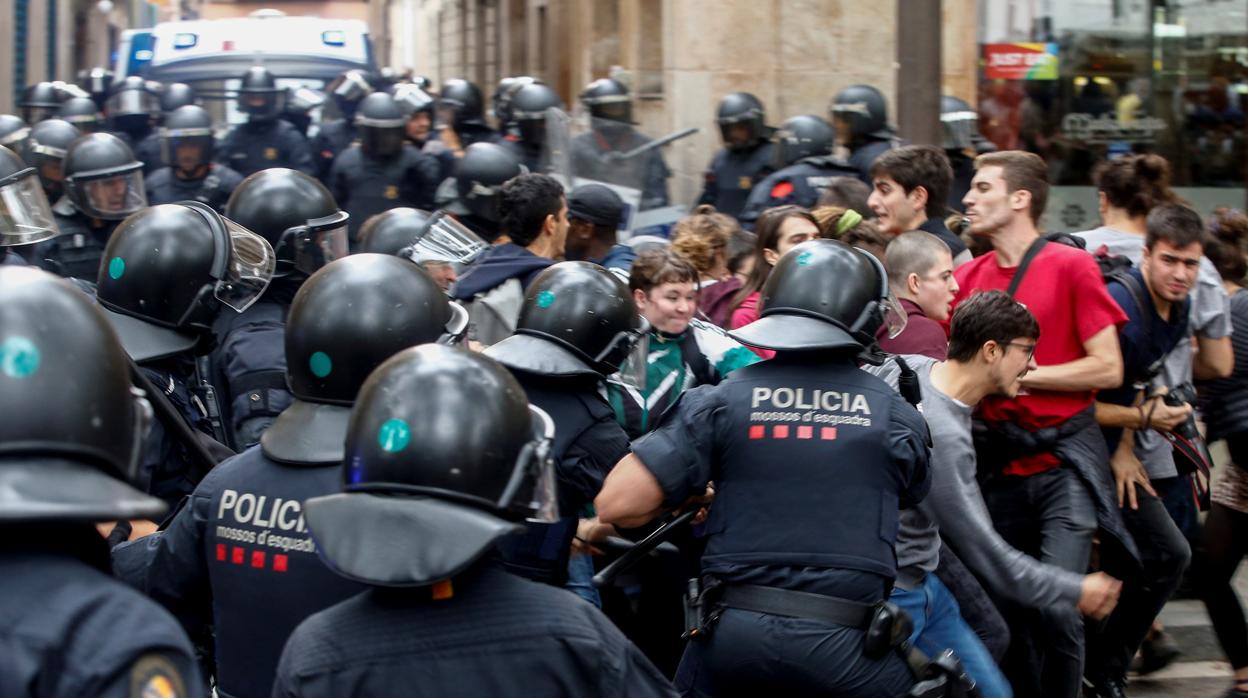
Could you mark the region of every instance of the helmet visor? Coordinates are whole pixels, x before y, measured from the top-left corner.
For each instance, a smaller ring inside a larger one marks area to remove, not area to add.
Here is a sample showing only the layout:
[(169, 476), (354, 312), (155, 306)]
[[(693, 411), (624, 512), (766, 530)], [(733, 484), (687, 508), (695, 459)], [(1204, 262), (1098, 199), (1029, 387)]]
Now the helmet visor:
[(408, 258), (417, 263), (432, 262), (448, 262), (462, 264), (469, 264), (490, 246), (465, 226), (443, 211), (438, 211), (429, 220), (423, 230), (417, 233), (416, 240), (407, 253)]
[(213, 154), (214, 138), (211, 128), (186, 128), (182, 129), (163, 129), (162, 134), (162, 154), (164, 161), (174, 168), (184, 171), (191, 171), (210, 162)]
[(897, 297), (890, 291), (888, 296), (881, 301), (883, 314), (883, 326), (887, 333), (888, 338), (894, 339), (905, 329), (907, 322), (907, 313)]
[(127, 89), (113, 95), (107, 100), (105, 108), (107, 113), (110, 117), (130, 116), (147, 116), (156, 111), (158, 106), (155, 102), (155, 98), (144, 91), (135, 89)]
[(335, 99), (348, 102), (358, 102), (374, 90), (364, 77), (357, 72), (352, 72), (343, 73), (342, 80), (331, 91)]
[(30, 127), (22, 127), (0, 137), (0, 145), (10, 148), (16, 152), (20, 152), (23, 143), (30, 134)]
[(278, 90), (248, 90), (244, 89), (238, 93), (238, 110), (255, 117), (264, 118), (276, 118), (284, 108), (284, 93)]
[(965, 150), (973, 147), (973, 136), (977, 133), (978, 113), (971, 111), (961, 111), (941, 114), (941, 119), (945, 137), (944, 148), (948, 150)]
[(70, 185), (80, 190), (80, 195), (74, 202), (89, 216), (105, 220), (118, 220), (123, 219), (147, 206), (142, 169), (137, 169), (110, 176), (98, 177), (83, 181), (75, 181)]
[(555, 432), (554, 422), (548, 414), (535, 406), (529, 405), (533, 435), (532, 439), (521, 451), (511, 478), (499, 502), (500, 508), (524, 515), (529, 522), (554, 523), (559, 520), (555, 465), (551, 454)]
[(219, 301), (238, 312), (242, 312), (252, 305), (264, 292), (273, 278), (276, 268), (276, 256), (271, 246), (263, 237), (222, 216), (230, 242), (230, 252), (223, 277), (217, 282), (214, 294)]
[(348, 214), (340, 212), (327, 217), (309, 221), (307, 225), (292, 229), (288, 234), (294, 237), (288, 242), (293, 245), (294, 267), (305, 274), (311, 274), (329, 263), (349, 255), (347, 226)]
[(414, 85), (400, 85), (395, 90), (394, 98), (407, 117), (418, 112), (433, 110), (434, 100), (428, 93)]
[(49, 203), (34, 168), (28, 168), (0, 182), (0, 246), (13, 246), (35, 243), (54, 237), (58, 231)]

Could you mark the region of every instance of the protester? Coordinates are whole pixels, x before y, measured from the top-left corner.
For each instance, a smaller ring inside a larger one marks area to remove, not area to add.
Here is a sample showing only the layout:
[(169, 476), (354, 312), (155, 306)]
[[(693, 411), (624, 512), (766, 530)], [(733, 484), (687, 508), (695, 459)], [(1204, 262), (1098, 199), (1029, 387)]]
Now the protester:
[(884, 260), (888, 272), (890, 288), (907, 313), (907, 324), (900, 334), (891, 338), (886, 333), (878, 338), (881, 349), (897, 354), (920, 354), (938, 360), (946, 358), (947, 340), (941, 323), (948, 320), (952, 303), (959, 289), (954, 273), (952, 255), (940, 240), (926, 233), (911, 231), (898, 236), (889, 243)]
[(700, 205), (689, 215), (677, 222), (672, 231), (672, 250), (688, 259), (698, 272), (698, 317), (721, 327), (727, 324), (734, 293), (741, 287), (741, 283), (728, 270), (728, 245), (733, 235), (740, 229), (734, 218), (718, 212), (711, 205)]
[[(734, 298), (729, 329), (738, 329), (758, 319), (760, 292), (776, 261), (791, 248), (819, 235), (819, 228), (816, 220), (807, 210), (797, 206), (787, 205), (766, 210), (759, 217), (755, 225), (756, 242), (753, 267)], [(771, 358), (775, 352), (764, 348), (749, 347), (762, 358)]]

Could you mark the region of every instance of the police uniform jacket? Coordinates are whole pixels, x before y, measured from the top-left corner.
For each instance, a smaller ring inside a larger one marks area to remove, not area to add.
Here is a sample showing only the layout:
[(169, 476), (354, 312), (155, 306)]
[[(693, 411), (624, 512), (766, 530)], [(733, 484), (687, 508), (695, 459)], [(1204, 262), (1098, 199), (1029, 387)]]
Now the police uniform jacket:
[(849, 158), (850, 165), (857, 171), (861, 180), (869, 186), (872, 186), (871, 168), (876, 159), (886, 151), (893, 148), (896, 143), (892, 140), (872, 140), (854, 148)]
[[(36, 549), (30, 541), (6, 541), (0, 555), (0, 695), (16, 698), (26, 696), (77, 698), (85, 696), (126, 698), (203, 696), (205, 692), (190, 642), (174, 618), (157, 604), (107, 575), (107, 546), (92, 527), (57, 526), (56, 552)], [(16, 538), (15, 531), (4, 531), (6, 538)], [(92, 548), (90, 554), (80, 554), (77, 549)], [(98, 558), (98, 566), (87, 560)]]
[(294, 399), (287, 387), (284, 335), (285, 323), (290, 303), (300, 283), (289, 279), (276, 279), (257, 302), (242, 313), (226, 312), (220, 314), (213, 328), (216, 344), (209, 358), (211, 379), (219, 399), (222, 417), (230, 446), (240, 452), (259, 442), (262, 433)]
[(345, 150), (354, 142), (356, 135), (354, 124), (346, 119), (337, 119), (320, 124), (317, 134), (311, 138), (310, 147), (316, 167), (316, 176), (324, 182), (328, 182), (328, 177), (333, 164), (338, 155)]
[(609, 158), (609, 153), (625, 153), (652, 141), (630, 126), (609, 132), (593, 131), (576, 136), (572, 141), (571, 150), (573, 171), (577, 177), (633, 188), (642, 188), (641, 209), (659, 208), (669, 204), (667, 180), (671, 173), (662, 156), (661, 148), (653, 149), (628, 160), (613, 160)]
[(308, 143), (303, 134), (286, 121), (280, 119), (249, 121), (234, 127), (218, 145), (216, 158), (245, 177), (257, 171), (275, 167), (295, 169), (314, 177), (317, 173)]
[(272, 693), (277, 698), (359, 695), (416, 697), (483, 696), (506, 697), (557, 696), (643, 697), (676, 695), (670, 684), (623, 634), (594, 607), (569, 592), (511, 575), (487, 562), (451, 581), (451, 597), (432, 601), (430, 588), (374, 588), (311, 616), (295, 630), (283, 651)]
[(752, 189), (738, 217), (745, 224), (752, 225), (765, 209), (790, 204), (812, 209), (832, 179), (838, 177), (858, 177), (858, 172), (848, 162), (831, 155), (821, 155), (804, 158), (766, 177)]
[(118, 546), (112, 553), (118, 575), (181, 617), (210, 618), (214, 629), (217, 691), (220, 696), (261, 696), (269, 694), (277, 662), (288, 635), (306, 616), (359, 592), (364, 587), (332, 573), (317, 556), (302, 516), (303, 500), (336, 492), (341, 488), (341, 466), (334, 464), (317, 466), (279, 463), (267, 457), (258, 445), (219, 464), (199, 485), (162, 532)]
[(30, 261), (46, 271), (66, 277), (75, 278), (94, 283), (98, 277), (100, 261), (109, 237), (121, 221), (93, 219), (77, 211), (65, 198), (52, 209), (61, 235), (30, 246)]
[(664, 416), (657, 430), (633, 442), (633, 451), (657, 479), (664, 493), (664, 507), (674, 508), (715, 481), (716, 498), (706, 525), (708, 543), (702, 562), (703, 573), (727, 582), (773, 586), (869, 602), (882, 599), (897, 570), (894, 546), (899, 524), (899, 506), (914, 506), (929, 488), (927, 428), (920, 414), (883, 381), (856, 368), (852, 362), (829, 360), (826, 355), (788, 356), (782, 351), (775, 359), (739, 369), (718, 385), (691, 388)]
[(359, 228), (372, 216), (396, 207), (410, 207), (425, 210), (434, 209), (434, 196), (439, 184), (439, 165), (435, 159), (404, 143), (400, 152), (395, 157), (380, 159), (367, 155), (359, 145), (353, 145), (339, 155), (333, 165), (328, 180), (328, 186), (340, 208), (349, 212), (348, 229), (351, 240), (355, 241)]
[(698, 201), (699, 205), (708, 204), (713, 205), (717, 211), (733, 217), (739, 216), (743, 210), (754, 186), (770, 172), (773, 146), (770, 142), (763, 142), (744, 152), (722, 147), (714, 156), (705, 174), (704, 189)]
[(146, 177), (145, 184), (148, 202), (152, 205), (171, 203), (189, 200), (202, 202), (223, 215), (230, 195), (242, 180), (243, 176), (229, 167), (216, 163), (212, 163), (206, 176), (196, 179), (180, 179), (171, 167), (162, 167)]

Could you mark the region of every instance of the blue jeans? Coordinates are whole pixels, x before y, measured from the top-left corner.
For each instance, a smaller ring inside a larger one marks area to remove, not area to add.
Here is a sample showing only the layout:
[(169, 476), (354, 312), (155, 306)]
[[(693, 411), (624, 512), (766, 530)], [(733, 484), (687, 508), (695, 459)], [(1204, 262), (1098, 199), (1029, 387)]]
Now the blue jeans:
[(917, 649), (930, 657), (949, 648), (954, 652), (971, 678), (975, 681), (984, 698), (1009, 698), (1013, 695), (1010, 685), (982, 642), (962, 617), (957, 601), (934, 574), (929, 574), (922, 583), (910, 590), (894, 589), (889, 600), (906, 611), (913, 619), (914, 630), (909, 640)]
[(569, 559), (567, 580), (563, 588), (571, 591), (600, 609), (602, 605), (601, 598), (597, 589), (592, 585), (592, 578), (595, 572), (593, 561), (591, 555), (573, 551)]

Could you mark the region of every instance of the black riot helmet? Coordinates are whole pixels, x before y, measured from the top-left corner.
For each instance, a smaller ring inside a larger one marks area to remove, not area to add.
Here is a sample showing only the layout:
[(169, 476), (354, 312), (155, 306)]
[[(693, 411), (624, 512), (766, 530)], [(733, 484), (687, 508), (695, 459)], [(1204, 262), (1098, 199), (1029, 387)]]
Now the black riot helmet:
[(40, 122), (33, 127), (24, 145), (23, 159), (37, 170), (45, 192), (50, 200), (57, 200), (64, 192), (63, 161), (69, 147), (81, 135), (78, 129), (67, 122), (54, 118)]
[(512, 122), (511, 108), (510, 104), (513, 97), (519, 90), (528, 85), (542, 82), (533, 76), (514, 76), (504, 78), (499, 81), (491, 98), (491, 109), (500, 128), (505, 127)]
[(606, 376), (617, 372), (635, 342), (649, 330), (649, 325), (638, 313), (629, 288), (618, 276), (598, 265), (581, 261), (567, 261), (553, 265), (541, 273), (528, 287), (517, 325), (515, 334), (487, 348), (485, 353), (510, 368), (546, 376)]
[(25, 140), (29, 134), (29, 125), (19, 117), (8, 114), (0, 114), (0, 145), (18, 151), (23, 149)]
[(285, 354), (287, 358), (287, 380), (296, 401), (276, 419), (260, 441), (266, 455), (280, 462), (307, 463), (341, 463), (350, 407), (368, 375), (388, 358), (405, 349), (429, 342), (455, 343), (461, 338), (468, 325), (467, 311), (449, 301), (429, 275), (420, 267), (393, 256), (363, 253), (343, 258), (323, 267), (302, 284), (291, 305), (285, 329)]
[(875, 86), (858, 84), (845, 88), (836, 94), (830, 107), (830, 114), (838, 126), (838, 137), (844, 145), (848, 145), (871, 139), (888, 139), (893, 135), (887, 124), (887, 105), (883, 95)]
[[(735, 92), (724, 97), (718, 105), (716, 118), (724, 144), (731, 150), (747, 150), (763, 140), (766, 134), (764, 105), (755, 95), (745, 92)], [(733, 132), (737, 126), (746, 126), (747, 132), (744, 138), (734, 136)]]
[(73, 142), (67, 152), (63, 162), (66, 194), (75, 207), (81, 212), (93, 218), (108, 220), (119, 220), (147, 206), (142, 169), (144, 165), (135, 158), (129, 146), (118, 137), (108, 133), (98, 133), (84, 136)]
[(472, 82), (462, 79), (451, 79), (444, 83), (439, 94), (437, 110), (439, 125), (456, 128), (462, 125), (485, 126), (484, 107), (483, 99), (480, 89)]
[(627, 123), (632, 123), (631, 102), (631, 97), (627, 88), (624, 84), (612, 78), (602, 78), (592, 82), (579, 94), (579, 100), (589, 111), (594, 118)]
[(75, 126), (83, 134), (95, 133), (103, 130), (104, 124), (103, 116), (99, 111), (95, 101), (89, 98), (74, 97), (61, 104), (57, 112), (57, 117)]
[(59, 231), (47, 197), (34, 167), (29, 167), (13, 150), (0, 146), (0, 247), (5, 247), (30, 244), (49, 239), (57, 235)]
[(339, 208), (332, 195), (318, 180), (299, 171), (283, 168), (271, 168), (251, 174), (234, 190), (227, 204), (226, 217), (265, 238), (274, 248), (278, 262), (277, 275), (283, 276), (295, 273), (310, 274), (326, 264), (347, 255), (347, 223), (349, 215)]
[(774, 134), (773, 167), (778, 170), (793, 164), (806, 157), (824, 155), (830, 152), (835, 142), (835, 133), (833, 127), (826, 121), (818, 116), (808, 115), (799, 115), (786, 120)]
[(183, 83), (173, 83), (166, 86), (160, 97), (160, 109), (166, 115), (183, 106), (192, 105), (197, 103), (196, 91), (190, 85)]
[(401, 107), (391, 95), (385, 92), (376, 92), (365, 97), (361, 103), (354, 119), (362, 150), (371, 157), (384, 159), (393, 157), (401, 151), (405, 138), (406, 117)]
[(187, 105), (178, 108), (166, 116), (161, 132), (161, 142), (164, 161), (176, 170), (192, 172), (212, 162), (215, 142), (211, 115), (199, 105)]
[(456, 167), (456, 185), (459, 203), (471, 214), (493, 223), (499, 222), (498, 193), (504, 183), (514, 177), (523, 174), (525, 170), (511, 151), (501, 145), (490, 143), (475, 143), (468, 147)]
[(107, 100), (105, 111), (108, 121), (114, 129), (126, 132), (141, 132), (149, 127), (154, 116), (159, 110), (159, 100), (146, 81), (137, 76), (129, 76), (116, 86), (113, 93)]
[(151, 420), (151, 406), (131, 388), (128, 359), (107, 320), (87, 295), (65, 280), (31, 267), (0, 266), (0, 385), (0, 521), (99, 521), (158, 517), (165, 509), (164, 503), (131, 487), (138, 474), (142, 443)]
[(355, 116), (356, 110), (364, 98), (374, 91), (372, 81), (364, 71), (357, 69), (352, 69), (341, 74), (327, 85), (326, 89), (344, 119), (351, 119)]
[(521, 140), (534, 145), (542, 145), (546, 139), (546, 125), (547, 109), (564, 107), (562, 100), (552, 88), (540, 82), (533, 82), (522, 87), (512, 95), (508, 107), (511, 123), (516, 124)]
[(975, 148), (976, 141), (979, 136), (978, 124), (979, 114), (968, 103), (961, 99), (950, 95), (944, 95), (941, 101), (941, 119), (944, 136), (943, 149), (951, 151), (968, 151)]
[(391, 209), (371, 217), (361, 226), (358, 237), (360, 252), (399, 255), (401, 251), (411, 246), (426, 226), (431, 216), (430, 212), (413, 208), (402, 207)]
[(885, 268), (873, 255), (835, 240), (817, 239), (795, 246), (776, 263), (762, 289), (760, 319), (730, 332), (729, 336), (746, 345), (778, 350), (864, 349), (874, 344), (876, 331), (887, 322), (890, 336), (896, 336), (905, 325), (905, 312), (890, 292)]
[(29, 86), (24, 90), (19, 104), (23, 118), (28, 124), (33, 125), (48, 118), (54, 116), (61, 103), (59, 92), (53, 82), (43, 81)]
[(257, 121), (272, 120), (278, 118), (284, 107), (284, 91), (276, 86), (276, 79), (270, 71), (262, 66), (253, 66), (242, 76), (238, 92), (238, 107), (240, 111), (247, 113), (252, 120)]
[(418, 113), (427, 113), (432, 117), (435, 111), (436, 99), (423, 88), (413, 83), (399, 83), (390, 88), (391, 93), (407, 118)]
[(97, 279), (97, 294), (128, 353), (139, 363), (183, 353), (199, 345), (201, 350), (209, 348), (201, 341), (210, 335), (216, 316), (226, 307), (240, 313), (257, 300), (274, 276), (275, 258), (271, 247), (262, 237), (220, 216), (205, 204), (190, 201), (149, 207), (127, 218), (109, 237)]
[(91, 95), (92, 99), (96, 101), (97, 105), (102, 107), (103, 102), (107, 97), (111, 90), (114, 79), (114, 72), (102, 67), (95, 67), (90, 69), (84, 69), (78, 73), (77, 81), (80, 86)]
[(347, 430), (342, 493), (306, 501), (305, 516), (320, 556), (339, 575), (373, 585), (401, 587), (425, 586), (454, 577), (485, 555), (500, 538), (523, 530), (522, 518), (555, 521), (554, 469), (549, 454), (554, 428), (549, 416), (528, 404), (523, 388), (505, 368), (481, 354), (436, 344), (428, 344), (399, 352), (376, 369), (361, 388)]

